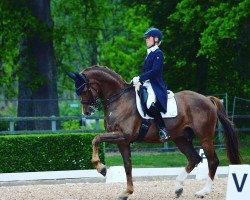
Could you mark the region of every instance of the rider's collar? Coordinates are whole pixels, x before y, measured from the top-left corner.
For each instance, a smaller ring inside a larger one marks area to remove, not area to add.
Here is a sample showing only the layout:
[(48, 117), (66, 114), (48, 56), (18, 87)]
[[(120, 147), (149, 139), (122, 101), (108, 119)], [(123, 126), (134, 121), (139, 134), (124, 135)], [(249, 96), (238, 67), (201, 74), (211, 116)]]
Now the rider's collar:
[(147, 50), (147, 54), (151, 53), (149, 52), (154, 52), (155, 50), (159, 48), (156, 44), (155, 46), (153, 46), (148, 49)]

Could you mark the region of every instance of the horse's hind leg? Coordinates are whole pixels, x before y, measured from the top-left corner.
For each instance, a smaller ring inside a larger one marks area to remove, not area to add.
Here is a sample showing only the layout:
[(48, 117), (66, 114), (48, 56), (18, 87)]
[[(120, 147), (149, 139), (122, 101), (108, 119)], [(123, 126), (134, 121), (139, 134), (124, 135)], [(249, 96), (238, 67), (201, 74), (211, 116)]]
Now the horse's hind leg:
[(219, 160), (215, 152), (212, 140), (206, 140), (200, 145), (202, 145), (204, 152), (204, 153), (206, 156), (208, 163), (209, 173), (207, 178), (206, 183), (202, 190), (198, 191), (195, 195), (202, 198), (206, 195), (210, 193), (212, 188), (212, 182), (214, 178), (217, 168), (219, 164)]
[(181, 137), (177, 138), (173, 141), (182, 153), (187, 157), (188, 161), (188, 163), (184, 170), (178, 175), (176, 179), (176, 183), (175, 192), (178, 198), (182, 193), (183, 191), (183, 183), (185, 179), (186, 179), (188, 175), (198, 164), (201, 160), (201, 158), (197, 152), (195, 149), (194, 149), (191, 138), (190, 140), (183, 136), (184, 137)]

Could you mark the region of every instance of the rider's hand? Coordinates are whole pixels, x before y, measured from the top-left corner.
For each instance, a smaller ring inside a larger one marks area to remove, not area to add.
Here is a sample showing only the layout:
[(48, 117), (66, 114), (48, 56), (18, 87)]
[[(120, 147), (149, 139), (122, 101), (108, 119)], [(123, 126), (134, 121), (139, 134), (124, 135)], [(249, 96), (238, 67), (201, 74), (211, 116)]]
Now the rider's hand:
[(139, 78), (140, 78), (138, 75), (136, 78), (135, 76), (132, 80), (134, 86), (139, 82)]
[(141, 84), (142, 86), (141, 82), (138, 82), (135, 86), (134, 84), (136, 91), (139, 91)]

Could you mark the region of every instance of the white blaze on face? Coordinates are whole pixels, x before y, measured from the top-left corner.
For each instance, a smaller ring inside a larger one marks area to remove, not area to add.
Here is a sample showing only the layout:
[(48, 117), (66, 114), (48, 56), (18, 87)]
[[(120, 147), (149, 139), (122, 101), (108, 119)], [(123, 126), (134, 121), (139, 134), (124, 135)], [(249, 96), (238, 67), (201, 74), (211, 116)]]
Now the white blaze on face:
[(85, 115), (84, 110), (84, 106), (82, 104), (82, 115)]

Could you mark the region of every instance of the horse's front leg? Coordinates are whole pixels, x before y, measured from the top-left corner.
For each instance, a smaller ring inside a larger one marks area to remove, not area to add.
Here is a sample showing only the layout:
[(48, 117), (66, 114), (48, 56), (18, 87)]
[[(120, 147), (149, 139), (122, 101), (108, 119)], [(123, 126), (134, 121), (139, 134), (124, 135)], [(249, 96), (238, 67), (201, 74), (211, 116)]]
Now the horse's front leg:
[(119, 197), (120, 200), (124, 200), (128, 199), (128, 196), (133, 193), (134, 189), (133, 188), (132, 171), (131, 156), (130, 144), (125, 144), (121, 143), (123, 144), (118, 144), (118, 147), (123, 159), (125, 171), (126, 172), (127, 184), (127, 188)]
[(108, 133), (101, 135), (99, 135), (94, 138), (92, 142), (93, 147), (92, 162), (95, 167), (99, 173), (100, 173), (104, 176), (106, 176), (106, 174), (107, 170), (105, 165), (100, 162), (99, 153), (99, 147), (100, 143), (104, 142), (108, 142), (117, 144), (117, 143), (125, 141), (125, 138), (123, 133), (119, 132), (110, 132), (112, 133)]

